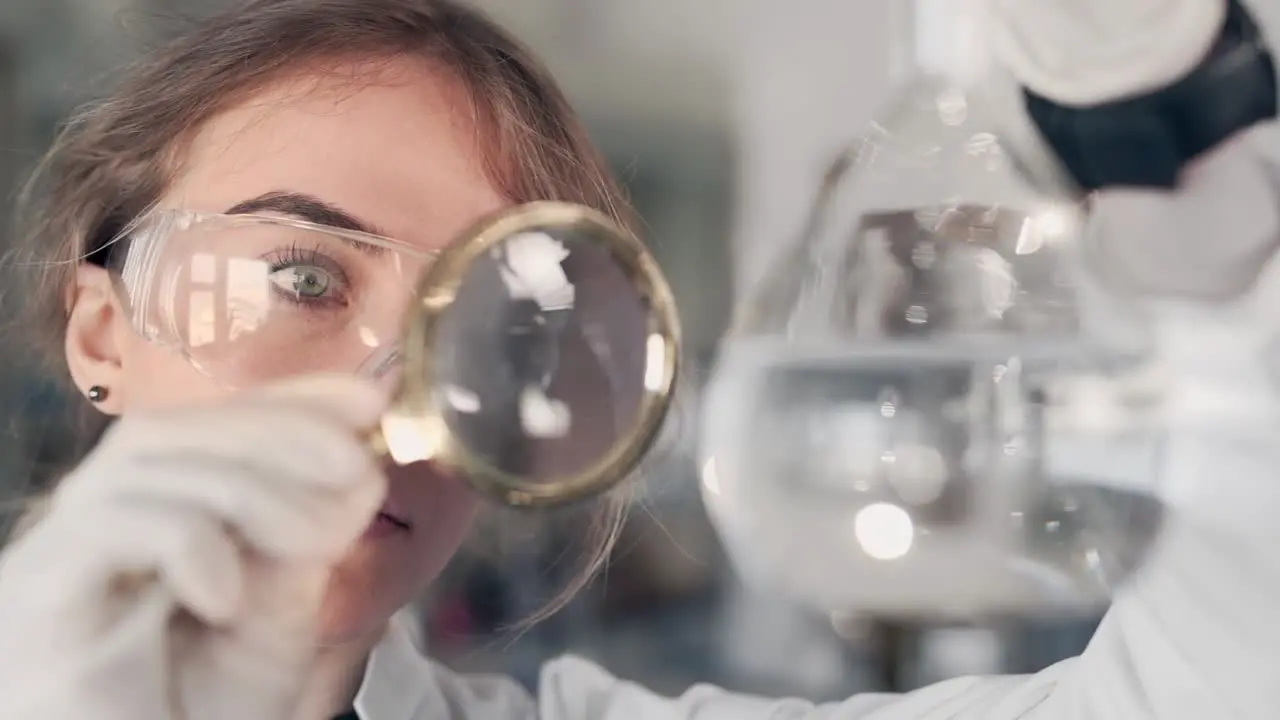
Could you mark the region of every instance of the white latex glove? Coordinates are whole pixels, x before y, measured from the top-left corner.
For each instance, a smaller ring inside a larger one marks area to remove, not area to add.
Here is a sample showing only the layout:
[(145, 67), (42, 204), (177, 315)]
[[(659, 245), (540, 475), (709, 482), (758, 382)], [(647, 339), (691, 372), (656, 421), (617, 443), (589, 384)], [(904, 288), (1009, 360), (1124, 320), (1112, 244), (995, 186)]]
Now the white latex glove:
[(1052, 100), (1067, 105), (1092, 105), (1158, 89), (1169, 85), (1195, 68), (1207, 53), (1219, 33), (1226, 14), (1226, 0), (992, 0), (992, 40), (995, 53), (1005, 67), (1023, 85)]
[(1219, 301), (1236, 297), (1250, 289), (1280, 245), (1280, 178), (1276, 172), (1280, 150), (1280, 124), (1268, 121), (1237, 133), (1184, 167), (1178, 192), (1117, 187), (1094, 195), (1085, 250), (1093, 270), (1116, 286), (1145, 295)]
[(382, 392), (350, 378), (313, 378), (242, 396), (222, 405), (123, 419), (55, 493), (47, 516), (6, 551), (0, 564), (0, 718), (56, 720), (288, 719), (294, 716), (296, 697), (315, 646), (313, 628), (330, 567), (366, 526), (385, 495), (383, 475), (357, 439), (360, 430), (373, 425), (382, 407)]

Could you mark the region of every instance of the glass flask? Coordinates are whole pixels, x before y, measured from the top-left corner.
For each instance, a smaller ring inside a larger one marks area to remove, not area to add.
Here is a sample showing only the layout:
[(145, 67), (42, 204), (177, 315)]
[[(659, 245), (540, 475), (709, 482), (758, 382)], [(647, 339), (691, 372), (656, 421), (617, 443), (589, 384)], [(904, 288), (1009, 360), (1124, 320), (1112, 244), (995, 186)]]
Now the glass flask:
[(902, 3), (898, 50), (914, 58), (911, 71), (863, 135), (831, 164), (807, 225), (739, 305), (704, 398), (700, 454), (703, 500), (740, 573), (831, 612), (932, 619), (1096, 613), (1141, 562), (1160, 526), (1161, 510), (1154, 491), (1161, 438), (1156, 412), (1162, 393), (1136, 306), (1094, 282), (1079, 258), (1086, 217), (1079, 200), (1036, 190), (1024, 181), (998, 132), (1001, 118), (973, 83), (983, 67), (975, 8), (966, 0)]

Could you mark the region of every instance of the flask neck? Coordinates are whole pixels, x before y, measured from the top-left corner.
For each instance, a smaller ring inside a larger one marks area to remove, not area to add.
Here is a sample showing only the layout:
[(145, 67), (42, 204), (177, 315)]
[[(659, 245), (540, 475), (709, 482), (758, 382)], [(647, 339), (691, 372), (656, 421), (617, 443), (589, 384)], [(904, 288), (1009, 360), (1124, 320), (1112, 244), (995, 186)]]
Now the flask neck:
[(989, 0), (887, 0), (891, 5), (891, 79), (896, 84), (906, 83), (921, 75), (940, 77), (964, 85), (975, 83), (990, 67), (992, 58), (989, 48), (987, 13)]

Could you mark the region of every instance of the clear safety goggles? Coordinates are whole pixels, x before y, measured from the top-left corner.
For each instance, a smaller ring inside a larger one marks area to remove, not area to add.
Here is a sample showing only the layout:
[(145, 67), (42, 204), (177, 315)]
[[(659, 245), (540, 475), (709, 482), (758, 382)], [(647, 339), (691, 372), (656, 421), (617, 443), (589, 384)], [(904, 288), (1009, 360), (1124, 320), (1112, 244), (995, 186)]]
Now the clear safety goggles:
[(122, 239), (128, 244), (110, 255), (133, 327), (147, 339), (177, 350), (205, 375), (230, 387), (248, 387), (292, 376), (321, 372), (358, 372), (377, 376), (395, 365), (406, 312), (412, 303), (418, 278), (432, 260), (432, 253), (383, 237), (325, 226), (297, 219), (263, 215), (226, 215), (167, 210), (149, 214)]
[(316, 372), (349, 372), (394, 379), (399, 390), (374, 445), (397, 461), (436, 460), (457, 469), (485, 494), (512, 505), (553, 505), (600, 492), (629, 473), (651, 445), (671, 400), (679, 351), (678, 321), (670, 292), (656, 263), (640, 242), (594, 211), (564, 203), (538, 203), (505, 210), (480, 222), (439, 253), (429, 253), (397, 240), (274, 215), (228, 215), (164, 209), (147, 215), (119, 239), (108, 260), (130, 320), (141, 336), (181, 353), (199, 371), (227, 387), (242, 388)]

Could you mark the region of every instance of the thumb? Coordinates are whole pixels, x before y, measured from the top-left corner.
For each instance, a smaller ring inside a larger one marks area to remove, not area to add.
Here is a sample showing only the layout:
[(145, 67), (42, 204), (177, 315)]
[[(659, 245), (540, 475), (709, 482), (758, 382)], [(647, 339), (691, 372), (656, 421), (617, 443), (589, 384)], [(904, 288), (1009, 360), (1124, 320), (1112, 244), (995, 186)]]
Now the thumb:
[(177, 693), (188, 720), (212, 720), (250, 717), (279, 718), (293, 716), (304, 679), (317, 651), (317, 628), (329, 570), (321, 565), (282, 563), (245, 553), (246, 592), (235, 622), (217, 629), (179, 623), (174, 628)]

